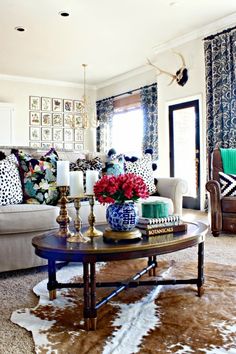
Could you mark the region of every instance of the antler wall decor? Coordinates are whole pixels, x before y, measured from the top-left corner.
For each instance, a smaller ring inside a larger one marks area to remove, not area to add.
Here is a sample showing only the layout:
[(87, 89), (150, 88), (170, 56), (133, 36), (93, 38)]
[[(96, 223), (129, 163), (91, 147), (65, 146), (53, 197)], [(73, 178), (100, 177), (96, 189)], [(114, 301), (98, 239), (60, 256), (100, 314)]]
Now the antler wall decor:
[(161, 69), (155, 65), (147, 58), (148, 64), (152, 66), (158, 70), (159, 71), (158, 75), (165, 74), (171, 77), (172, 79), (170, 83), (168, 84), (170, 85), (175, 81), (176, 81), (178, 85), (183, 86), (187, 83), (188, 79), (188, 71), (186, 67), (185, 61), (183, 56), (181, 53), (173, 52), (181, 58), (182, 63), (182, 67), (175, 72), (177, 73), (173, 74), (171, 73)]

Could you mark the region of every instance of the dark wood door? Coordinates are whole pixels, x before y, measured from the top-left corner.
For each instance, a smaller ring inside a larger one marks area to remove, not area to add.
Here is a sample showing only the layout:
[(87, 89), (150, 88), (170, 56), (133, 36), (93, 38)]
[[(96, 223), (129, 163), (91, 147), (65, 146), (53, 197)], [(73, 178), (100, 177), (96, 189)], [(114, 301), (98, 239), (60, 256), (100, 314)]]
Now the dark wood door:
[(183, 208), (200, 209), (200, 147), (199, 140), (200, 142), (199, 131), (199, 99), (169, 106), (169, 138), (170, 144), (170, 173), (171, 177), (179, 177), (185, 179), (188, 184), (188, 193), (183, 199)]

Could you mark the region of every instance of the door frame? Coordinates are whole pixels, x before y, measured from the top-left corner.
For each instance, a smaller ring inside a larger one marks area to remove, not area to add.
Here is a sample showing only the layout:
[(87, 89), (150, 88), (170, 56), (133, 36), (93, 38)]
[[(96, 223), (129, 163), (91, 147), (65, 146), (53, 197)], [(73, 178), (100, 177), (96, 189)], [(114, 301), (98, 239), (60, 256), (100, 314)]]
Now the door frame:
[[(205, 159), (202, 157), (205, 156), (205, 134), (203, 134), (203, 130), (204, 122), (202, 122), (202, 98), (200, 94), (195, 96), (189, 97), (184, 99), (180, 99), (173, 101), (169, 101), (167, 107), (169, 126), (169, 156), (170, 160), (169, 162), (170, 172), (170, 176), (174, 177), (174, 164), (171, 164), (171, 153), (172, 151), (174, 154), (173, 147), (174, 140), (172, 135), (171, 137), (171, 131), (173, 134), (173, 121), (171, 118), (172, 114), (175, 109), (179, 109), (186, 108), (194, 106), (196, 111), (197, 116), (198, 128), (198, 133), (196, 130), (196, 146), (198, 146), (199, 153), (197, 155), (199, 162), (197, 174), (198, 182), (198, 189), (197, 193), (199, 197), (199, 202), (197, 206), (198, 209), (202, 210), (204, 209), (205, 197), (204, 189), (202, 187), (204, 182), (204, 177), (203, 168), (205, 171)], [(191, 197), (186, 196), (184, 200), (189, 199), (191, 206)]]

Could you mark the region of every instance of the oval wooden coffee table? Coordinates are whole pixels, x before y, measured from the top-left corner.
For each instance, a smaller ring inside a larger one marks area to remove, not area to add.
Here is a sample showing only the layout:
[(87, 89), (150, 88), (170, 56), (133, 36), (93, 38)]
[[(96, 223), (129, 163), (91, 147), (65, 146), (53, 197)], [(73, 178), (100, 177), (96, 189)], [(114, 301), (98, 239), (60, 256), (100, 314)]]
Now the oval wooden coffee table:
[[(97, 310), (122, 291), (130, 287), (159, 285), (192, 284), (197, 284), (198, 296), (201, 296), (203, 291), (204, 275), (204, 247), (205, 235), (208, 229), (206, 225), (200, 222), (192, 222), (188, 224), (187, 231), (183, 233), (169, 234), (160, 235), (142, 239), (131, 243), (108, 243), (104, 241), (103, 236), (98, 237), (87, 243), (68, 243), (65, 238), (56, 236), (56, 232), (50, 232), (33, 238), (32, 243), (35, 248), (35, 252), (38, 256), (48, 260), (48, 282), (47, 287), (49, 291), (49, 298), (52, 300), (56, 298), (56, 289), (67, 288), (83, 288), (84, 303), (84, 307), (83, 311), (86, 330), (96, 330)], [(185, 249), (197, 245), (198, 245), (198, 254), (197, 277), (189, 279), (170, 279), (166, 280), (154, 279), (141, 281), (137, 281), (140, 277), (148, 272), (150, 276), (155, 276), (155, 270), (157, 266), (156, 256)], [(124, 279), (124, 282), (102, 282), (96, 283), (96, 262), (106, 262), (140, 258), (147, 257), (148, 259), (146, 267), (129, 279)], [(56, 279), (56, 261), (75, 262), (83, 262), (83, 283), (59, 283)], [(106, 297), (96, 302), (96, 287), (112, 287), (117, 288)], [(95, 226), (102, 231), (103, 231), (107, 225)]]

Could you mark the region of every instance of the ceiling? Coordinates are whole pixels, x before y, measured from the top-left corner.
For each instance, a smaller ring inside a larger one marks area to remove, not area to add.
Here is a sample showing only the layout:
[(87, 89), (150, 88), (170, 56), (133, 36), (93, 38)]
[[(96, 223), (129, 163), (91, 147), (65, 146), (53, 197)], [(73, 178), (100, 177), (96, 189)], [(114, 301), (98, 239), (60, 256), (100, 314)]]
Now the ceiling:
[[(236, 24), (236, 0), (39, 0), (0, 0), (0, 41), (1, 45), (0, 66), (0, 75), (9, 75), (79, 83), (83, 83), (83, 72), (82, 63), (88, 64), (87, 73), (87, 83), (98, 87), (127, 73), (146, 66), (146, 57), (155, 58), (156, 54), (168, 46), (173, 47), (181, 43), (180, 39), (202, 34), (202, 27), (208, 30), (220, 30), (222, 26)], [(69, 17), (63, 17), (58, 14), (62, 11), (69, 12)], [(18, 26), (25, 27), (25, 32), (19, 32), (14, 29)]]

